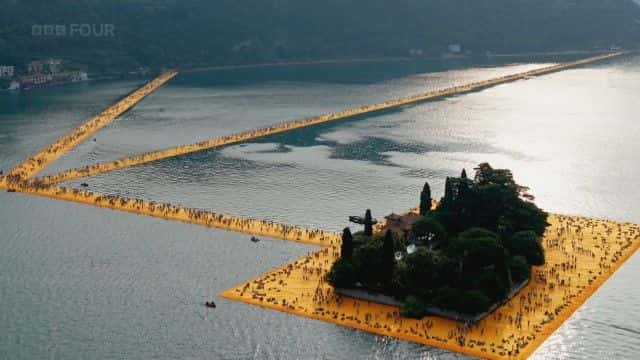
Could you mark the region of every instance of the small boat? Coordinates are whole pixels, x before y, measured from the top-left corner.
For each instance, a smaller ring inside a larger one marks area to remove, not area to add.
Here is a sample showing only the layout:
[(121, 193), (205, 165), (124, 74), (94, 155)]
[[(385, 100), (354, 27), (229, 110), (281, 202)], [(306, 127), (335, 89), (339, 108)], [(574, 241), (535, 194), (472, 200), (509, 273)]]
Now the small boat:
[(254, 236), (252, 236), (251, 239), (252, 242), (256, 243), (260, 241), (260, 239)]
[(16, 190), (15, 189), (11, 189), (11, 188), (7, 190), (7, 192), (12, 193), (16, 192)]
[(96, 142), (97, 141), (96, 138), (93, 138), (93, 141)]
[(206, 302), (205, 305), (206, 307), (211, 308), (216, 308), (216, 306), (215, 302), (211, 301), (212, 302)]
[(80, 184), (82, 187), (88, 187), (89, 186), (88, 183), (85, 182)]

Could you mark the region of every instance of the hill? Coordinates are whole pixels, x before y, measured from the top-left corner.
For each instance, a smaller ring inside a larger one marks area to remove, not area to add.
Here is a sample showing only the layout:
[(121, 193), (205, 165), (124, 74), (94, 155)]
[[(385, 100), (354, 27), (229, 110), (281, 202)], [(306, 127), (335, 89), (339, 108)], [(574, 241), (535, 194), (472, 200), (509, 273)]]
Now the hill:
[[(0, 64), (21, 64), (37, 58), (56, 56), (87, 66), (94, 72), (131, 68), (142, 65), (155, 66), (183, 66), (236, 64), (301, 59), (389, 56), (406, 56), (410, 49), (421, 49), (425, 55), (439, 55), (452, 43), (461, 44), (464, 51), (480, 54), (487, 52), (518, 52), (607, 48), (614, 44), (629, 47), (637, 47), (640, 32), (640, 8), (635, 0), (356, 0), (349, 1), (337, 0), (314, 1), (306, 0), (106, 0), (0, 0)], [(113, 25), (113, 36), (71, 34), (73, 24)], [(65, 28), (65, 34), (34, 34), (34, 27), (59, 24)]]

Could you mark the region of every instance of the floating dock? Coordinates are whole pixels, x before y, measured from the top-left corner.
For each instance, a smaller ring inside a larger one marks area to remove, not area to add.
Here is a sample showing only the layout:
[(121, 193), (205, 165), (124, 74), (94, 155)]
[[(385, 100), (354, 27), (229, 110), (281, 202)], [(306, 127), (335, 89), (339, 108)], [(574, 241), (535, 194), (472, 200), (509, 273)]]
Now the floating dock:
[(340, 245), (332, 245), (226, 291), (220, 294), (226, 298), (382, 335), (487, 359), (526, 359), (586, 301), (640, 246), (640, 225), (560, 215), (550, 215), (550, 224), (543, 239), (547, 264), (532, 269), (531, 282), (513, 298), (477, 324), (469, 325), (438, 317), (428, 317), (418, 320), (399, 317), (399, 308), (337, 295), (324, 279), (340, 252)]

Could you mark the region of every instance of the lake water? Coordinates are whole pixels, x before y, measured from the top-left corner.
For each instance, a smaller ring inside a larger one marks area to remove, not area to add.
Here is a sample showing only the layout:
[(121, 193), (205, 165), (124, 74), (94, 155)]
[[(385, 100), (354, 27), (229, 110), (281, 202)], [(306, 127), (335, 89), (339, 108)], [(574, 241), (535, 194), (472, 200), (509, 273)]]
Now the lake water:
[[(415, 206), (423, 181), (429, 181), (436, 195), (442, 195), (444, 179), (484, 161), (513, 170), (517, 181), (530, 187), (539, 205), (549, 211), (640, 223), (640, 192), (633, 190), (640, 176), (640, 124), (636, 121), (640, 108), (640, 56), (629, 56), (611, 61), (383, 113), (314, 127), (224, 148), (196, 153), (67, 183), (73, 187), (85, 181), (99, 191), (332, 230), (347, 226), (346, 218), (371, 208), (377, 218)], [(218, 298), (221, 291), (311, 251), (314, 247), (267, 239), (254, 245), (249, 236), (25, 195), (0, 193), (0, 358), (214, 358), (235, 359), (462, 358), (451, 353)], [(542, 66), (560, 59), (518, 59), (517, 65), (471, 61), (448, 63), (422, 61), (285, 67), (187, 74), (179, 76), (108, 127), (48, 168), (45, 173), (195, 141), (456, 84), (483, 79)], [(133, 80), (40, 89), (21, 94), (0, 93), (0, 167), (6, 170), (140, 84)], [(640, 277), (640, 258), (633, 256), (589, 301), (540, 348), (533, 358), (636, 358), (640, 350), (640, 313), (634, 310), (640, 295), (634, 281)], [(219, 308), (209, 311), (201, 303), (214, 298)]]

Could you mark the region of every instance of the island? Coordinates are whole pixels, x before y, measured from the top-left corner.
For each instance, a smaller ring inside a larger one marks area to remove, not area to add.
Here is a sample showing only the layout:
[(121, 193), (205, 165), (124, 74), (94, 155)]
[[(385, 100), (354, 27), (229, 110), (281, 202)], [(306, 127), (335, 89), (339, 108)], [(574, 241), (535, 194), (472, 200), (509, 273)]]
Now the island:
[(377, 232), (372, 231), (375, 221), (368, 209), (364, 217), (350, 217), (351, 221), (364, 225), (364, 230), (352, 234), (348, 227), (343, 231), (339, 257), (328, 274), (327, 280), (339, 294), (400, 307), (402, 317), (421, 318), (431, 315), (467, 322), (477, 322), (514, 296), (528, 283), (531, 276), (531, 267), (544, 265), (545, 259), (542, 237), (546, 229), (548, 214), (536, 206), (527, 188), (516, 183), (509, 169), (494, 169), (488, 162), (476, 166), (474, 179), (468, 178), (464, 169), (459, 177), (446, 178), (444, 195), (439, 202), (432, 201), (429, 183), (425, 184), (420, 196), (420, 206), (417, 213), (387, 216), (387, 221)]

